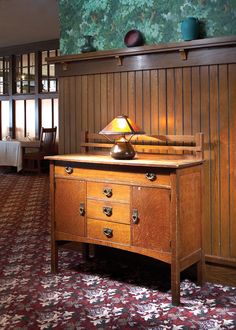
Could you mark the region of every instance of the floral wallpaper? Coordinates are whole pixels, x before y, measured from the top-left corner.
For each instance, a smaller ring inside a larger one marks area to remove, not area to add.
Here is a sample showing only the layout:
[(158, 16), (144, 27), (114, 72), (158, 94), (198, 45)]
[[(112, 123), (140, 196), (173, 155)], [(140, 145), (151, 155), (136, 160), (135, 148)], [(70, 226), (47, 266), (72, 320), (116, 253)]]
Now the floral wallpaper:
[(84, 43), (84, 35), (94, 35), (94, 46), (96, 46), (97, 50), (101, 50), (125, 47), (123, 39), (126, 33), (130, 30), (135, 28), (141, 31), (145, 38), (145, 44), (153, 44), (179, 41), (183, 40), (181, 34), (181, 21), (185, 18), (191, 16), (198, 18), (201, 26), (201, 37), (217, 37), (229, 35), (236, 35), (236, 0), (132, 0), (59, 0), (59, 6), (61, 29), (60, 49), (62, 54), (81, 53), (81, 47)]

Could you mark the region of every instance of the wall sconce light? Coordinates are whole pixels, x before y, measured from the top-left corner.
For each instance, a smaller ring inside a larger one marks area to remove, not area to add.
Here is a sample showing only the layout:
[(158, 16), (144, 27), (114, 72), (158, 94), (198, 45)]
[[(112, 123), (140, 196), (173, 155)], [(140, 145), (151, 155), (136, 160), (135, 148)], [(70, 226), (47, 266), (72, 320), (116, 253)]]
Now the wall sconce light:
[[(110, 152), (111, 157), (118, 159), (133, 159), (136, 153), (130, 141), (133, 135), (140, 134), (145, 134), (145, 132), (140, 129), (128, 116), (124, 115), (120, 115), (115, 118), (102, 130), (98, 133), (106, 136), (110, 140), (108, 136), (114, 136), (112, 137), (120, 136), (115, 142), (115, 143), (111, 149)], [(131, 137), (127, 141), (127, 135)]]

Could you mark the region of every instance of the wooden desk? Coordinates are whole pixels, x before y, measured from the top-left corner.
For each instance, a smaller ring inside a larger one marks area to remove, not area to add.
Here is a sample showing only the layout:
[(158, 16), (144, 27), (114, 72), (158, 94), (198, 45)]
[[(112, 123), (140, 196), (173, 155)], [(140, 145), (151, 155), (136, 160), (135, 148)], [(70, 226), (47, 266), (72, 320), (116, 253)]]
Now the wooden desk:
[(50, 171), (50, 181), (52, 205), (52, 271), (56, 272), (58, 268), (58, 247), (59, 241), (72, 241), (102, 245), (142, 254), (162, 261), (171, 265), (171, 277), (172, 303), (177, 306), (180, 302), (180, 272), (193, 264), (197, 264), (198, 283), (202, 283), (203, 277), (204, 260), (201, 241), (202, 193), (202, 160), (175, 159), (158, 160), (157, 156), (143, 155), (136, 159), (130, 160), (114, 160), (109, 156), (85, 154), (77, 154), (73, 155), (62, 155), (46, 157), (51, 160)]

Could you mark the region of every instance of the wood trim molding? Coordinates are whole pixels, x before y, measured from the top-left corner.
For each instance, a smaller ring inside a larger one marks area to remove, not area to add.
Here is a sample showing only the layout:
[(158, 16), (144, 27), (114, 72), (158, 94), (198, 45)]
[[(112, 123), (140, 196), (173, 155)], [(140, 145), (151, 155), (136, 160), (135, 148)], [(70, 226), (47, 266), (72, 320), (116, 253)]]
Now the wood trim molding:
[(91, 52), (78, 54), (58, 56), (59, 57), (53, 57), (46, 59), (50, 63), (61, 63), (96, 59), (101, 58), (116, 58), (122, 56), (128, 56), (148, 54), (152, 53), (169, 52), (192, 49), (199, 49), (211, 47), (221, 47), (231, 45), (236, 45), (236, 36), (229, 36), (231, 37), (210, 38), (187, 41), (175, 43), (169, 43), (154, 45), (149, 45), (138, 47), (134, 47), (101, 51)]
[(56, 75), (59, 77), (68, 77), (89, 74), (122, 72), (148, 70), (165, 68), (184, 67), (204, 65), (223, 64), (236, 63), (236, 36), (231, 37), (203, 39), (185, 42), (146, 46), (112, 50), (106, 51), (101, 51), (79, 54), (62, 56), (47, 58), (48, 63), (52, 63), (56, 64)]
[(220, 265), (225, 266), (232, 267), (236, 268), (236, 259), (234, 258), (226, 258), (217, 256), (207, 255), (205, 257), (206, 262), (208, 263)]

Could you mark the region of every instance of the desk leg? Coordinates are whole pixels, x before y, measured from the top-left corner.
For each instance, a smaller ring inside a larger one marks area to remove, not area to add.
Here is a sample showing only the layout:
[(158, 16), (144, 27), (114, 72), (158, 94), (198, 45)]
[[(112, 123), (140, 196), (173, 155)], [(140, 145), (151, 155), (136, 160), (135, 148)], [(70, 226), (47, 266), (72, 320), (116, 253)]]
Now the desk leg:
[(172, 305), (177, 306), (180, 304), (180, 273), (178, 264), (176, 262), (171, 264), (171, 285), (172, 301)]
[(51, 247), (51, 272), (53, 273), (57, 273), (58, 271), (58, 243), (54, 240), (52, 240)]
[(84, 261), (88, 261), (89, 259), (89, 244), (87, 243), (82, 243), (82, 253), (83, 259)]

